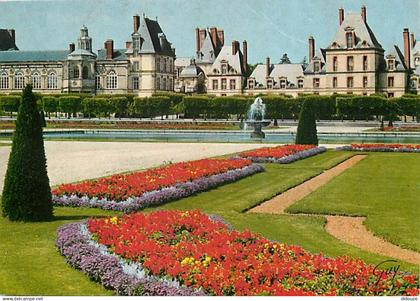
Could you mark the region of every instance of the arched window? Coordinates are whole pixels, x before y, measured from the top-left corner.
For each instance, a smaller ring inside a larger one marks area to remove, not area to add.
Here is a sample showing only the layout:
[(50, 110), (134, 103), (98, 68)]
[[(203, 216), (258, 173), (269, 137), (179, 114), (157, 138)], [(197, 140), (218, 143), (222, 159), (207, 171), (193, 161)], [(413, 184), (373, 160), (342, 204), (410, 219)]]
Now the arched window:
[(0, 75), (0, 89), (9, 89), (9, 78), (7, 72), (1, 72)]
[(89, 70), (88, 66), (84, 66), (82, 70), (82, 78), (84, 79), (88, 79), (89, 77)]
[(52, 72), (48, 74), (48, 89), (57, 89), (57, 76), (55, 72)]
[(31, 82), (34, 90), (35, 89), (41, 89), (41, 77), (39, 73), (38, 72), (34, 72), (31, 77)]
[(16, 89), (23, 89), (24, 85), (24, 76), (22, 72), (18, 72), (15, 74), (15, 78), (14, 87)]
[(73, 78), (79, 78), (80, 75), (79, 68), (78, 66), (74, 66), (73, 69)]
[(117, 76), (115, 72), (113, 71), (111, 71), (107, 76), (107, 88), (110, 89), (117, 89), (117, 84), (118, 86), (117, 80)]
[(96, 90), (102, 89), (101, 88), (101, 78), (99, 74), (96, 74), (95, 77), (95, 84)]

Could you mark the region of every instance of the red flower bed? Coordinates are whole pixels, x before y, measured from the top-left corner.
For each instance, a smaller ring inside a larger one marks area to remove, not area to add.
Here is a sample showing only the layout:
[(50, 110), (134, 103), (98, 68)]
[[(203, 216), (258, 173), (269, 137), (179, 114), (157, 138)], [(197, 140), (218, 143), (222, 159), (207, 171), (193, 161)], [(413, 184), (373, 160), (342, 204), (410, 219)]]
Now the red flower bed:
[(232, 170), (242, 168), (251, 165), (252, 161), (243, 159), (204, 159), (202, 160), (178, 163), (157, 168), (128, 174), (119, 174), (96, 180), (73, 184), (64, 184), (53, 190), (53, 194), (58, 195), (71, 195), (106, 198), (116, 201), (126, 200), (129, 196), (139, 196), (146, 192), (156, 190), (167, 187), (205, 177), (226, 172)]
[(279, 159), (303, 151), (315, 148), (315, 145), (284, 145), (282, 146), (262, 148), (255, 150), (248, 151), (240, 153), (240, 157), (247, 158), (272, 158)]
[(311, 254), (296, 246), (290, 246), (270, 241), (257, 234), (246, 231), (230, 231), (225, 224), (197, 211), (157, 211), (146, 215), (142, 213), (104, 219), (92, 219), (88, 221), (88, 228), (98, 242), (105, 245), (113, 252), (128, 260), (141, 264), (151, 275), (171, 277), (187, 286), (204, 289), (204, 293), (218, 295), (258, 295), (262, 294), (275, 295), (418, 295), (417, 276), (399, 273), (395, 276), (391, 273), (380, 273), (374, 266), (366, 264), (362, 261), (346, 257), (328, 258), (320, 254)]

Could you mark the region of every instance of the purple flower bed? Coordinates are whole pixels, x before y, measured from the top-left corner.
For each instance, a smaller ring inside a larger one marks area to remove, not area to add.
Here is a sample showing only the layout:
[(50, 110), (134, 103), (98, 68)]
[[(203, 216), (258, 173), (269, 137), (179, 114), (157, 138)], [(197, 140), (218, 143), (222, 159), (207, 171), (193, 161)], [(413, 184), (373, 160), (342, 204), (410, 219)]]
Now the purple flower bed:
[(345, 146), (337, 147), (336, 150), (341, 151), (353, 151), (374, 152), (399, 152), (416, 153), (420, 153), (420, 148), (406, 147), (398, 147), (382, 145), (372, 146), (374, 145), (366, 145), (365, 147), (361, 145), (355, 146), (351, 145), (347, 145)]
[(62, 206), (81, 207), (94, 207), (109, 210), (121, 211), (128, 213), (147, 207), (158, 205), (182, 198), (217, 187), (218, 186), (236, 181), (256, 173), (264, 171), (263, 167), (257, 164), (253, 164), (240, 169), (232, 170), (223, 173), (198, 179), (191, 182), (181, 183), (174, 186), (155, 191), (147, 192), (138, 197), (131, 197), (124, 201), (118, 202), (106, 199), (90, 198), (86, 196), (81, 197), (74, 195), (69, 196), (65, 195), (61, 196), (53, 195), (53, 201), (54, 205)]
[(291, 155), (280, 158), (276, 158), (272, 157), (271, 158), (257, 157), (248, 157), (245, 159), (249, 159), (251, 160), (255, 163), (273, 163), (288, 164), (296, 161), (322, 153), (326, 151), (326, 147), (314, 147), (314, 148), (307, 150), (301, 151)]
[(99, 282), (105, 287), (109, 289), (115, 290), (118, 295), (133, 296), (204, 296), (204, 292), (183, 286), (181, 286), (177, 281), (149, 276), (147, 274), (139, 264), (129, 263), (108, 252), (106, 246), (100, 245), (94, 241), (84, 222), (66, 224), (58, 229), (57, 234), (56, 245), (60, 252), (71, 266), (80, 270), (93, 280)]

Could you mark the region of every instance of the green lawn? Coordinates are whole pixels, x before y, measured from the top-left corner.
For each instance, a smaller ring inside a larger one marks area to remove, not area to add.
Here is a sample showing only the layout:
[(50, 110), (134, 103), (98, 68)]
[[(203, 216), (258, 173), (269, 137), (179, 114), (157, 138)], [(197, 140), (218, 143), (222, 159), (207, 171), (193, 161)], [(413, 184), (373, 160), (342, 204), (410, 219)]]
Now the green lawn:
[(288, 212), (297, 213), (311, 213), (351, 215), (367, 216), (366, 225), (372, 232), (402, 247), (420, 251), (420, 158), (420, 154), (384, 153), (372, 154), (347, 171), (302, 200), (288, 208)]
[[(322, 252), (329, 256), (347, 255), (361, 258), (367, 262), (375, 264), (387, 258), (366, 252), (341, 242), (324, 231), (325, 219), (320, 217), (253, 214), (244, 212), (248, 209), (312, 177), (350, 157), (353, 153), (329, 151), (319, 155), (287, 165), (266, 164), (266, 172), (255, 175), (225, 186), (155, 208), (150, 208), (145, 211), (165, 209), (188, 209), (197, 208), (209, 213), (219, 214), (239, 229), (249, 229), (262, 234), (267, 238), (301, 246), (312, 252)], [(87, 208), (55, 208), (56, 221), (45, 223), (12, 223), (0, 217), (0, 294), (21, 295), (110, 295), (111, 293), (90, 280), (81, 273), (68, 266), (55, 248), (54, 244), (56, 230), (60, 225), (93, 216), (115, 215), (119, 213)], [(418, 266), (406, 263), (400, 264), (404, 270), (418, 271)], [(395, 166), (406, 160), (404, 153), (402, 157), (395, 157)], [(374, 159), (385, 154), (369, 154)], [(382, 226), (389, 230), (390, 222)], [(386, 163), (391, 166), (391, 162), (393, 157)], [(408, 171), (400, 168), (401, 173)], [(419, 183), (419, 176), (415, 175)]]

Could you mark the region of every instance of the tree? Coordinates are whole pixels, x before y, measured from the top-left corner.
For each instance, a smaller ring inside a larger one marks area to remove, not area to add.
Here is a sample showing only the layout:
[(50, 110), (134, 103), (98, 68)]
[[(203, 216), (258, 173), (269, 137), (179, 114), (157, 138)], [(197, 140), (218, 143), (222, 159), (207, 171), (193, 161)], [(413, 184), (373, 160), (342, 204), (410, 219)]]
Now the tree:
[(283, 54), (283, 55), (280, 61), (280, 64), (291, 64), (291, 62), (287, 55), (287, 53)]
[(47, 173), (46, 162), (40, 117), (35, 98), (32, 92), (32, 87), (28, 84), (23, 91), (21, 104), (19, 108), (15, 131), (4, 184), (2, 203), (2, 215), (13, 221), (39, 221), (50, 220), (53, 216), (52, 197)]
[(301, 112), (300, 113), (297, 131), (296, 139), (295, 144), (303, 144), (318, 145), (318, 141), (316, 125), (315, 116), (312, 106), (312, 102), (308, 100), (305, 100), (302, 106)]
[(305, 55), (302, 61), (301, 62), (302, 67), (303, 65), (303, 69), (307, 69), (306, 68), (308, 65), (307, 58)]

